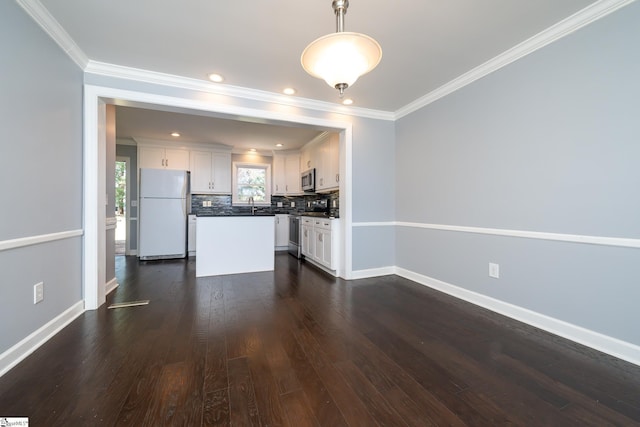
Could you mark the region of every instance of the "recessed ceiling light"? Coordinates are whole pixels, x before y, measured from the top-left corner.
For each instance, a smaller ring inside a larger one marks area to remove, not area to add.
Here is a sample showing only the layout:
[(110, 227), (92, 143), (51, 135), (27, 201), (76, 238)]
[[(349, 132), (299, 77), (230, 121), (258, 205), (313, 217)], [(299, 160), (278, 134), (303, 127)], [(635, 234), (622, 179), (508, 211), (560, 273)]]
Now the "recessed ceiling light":
[(220, 82), (224, 81), (224, 79), (222, 75), (216, 73), (212, 73), (208, 75), (209, 79), (214, 82)]
[(172, 132), (171, 135), (171, 136), (175, 137), (179, 137), (181, 136), (180, 133), (176, 132)]
[(254, 148), (252, 148), (248, 151), (252, 152), (256, 152), (256, 149)]
[(275, 145), (277, 146), (275, 147), (281, 147), (284, 145), (280, 143), (279, 143)]
[(294, 88), (288, 87), (283, 90), (283, 92), (284, 94), (289, 95), (293, 95), (297, 92), (296, 91)]
[(343, 106), (344, 105), (351, 105), (355, 102), (350, 98), (347, 98), (342, 101)]

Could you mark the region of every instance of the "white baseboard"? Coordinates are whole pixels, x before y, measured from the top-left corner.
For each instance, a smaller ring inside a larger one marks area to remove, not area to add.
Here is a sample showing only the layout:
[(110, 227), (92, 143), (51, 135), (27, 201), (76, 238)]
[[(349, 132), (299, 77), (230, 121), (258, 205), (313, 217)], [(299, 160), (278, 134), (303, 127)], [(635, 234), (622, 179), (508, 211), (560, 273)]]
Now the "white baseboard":
[(72, 306), (40, 328), (0, 355), (0, 377), (7, 372), (32, 353), (80, 315), (84, 312), (84, 305), (83, 301), (79, 301)]
[(389, 275), (396, 274), (396, 267), (392, 266), (387, 266), (389, 267), (385, 267), (370, 269), (352, 271), (350, 279), (354, 280), (368, 278), (383, 276)]
[(395, 274), (466, 301), (546, 331), (621, 359), (640, 366), (640, 346), (627, 342), (557, 319), (508, 303), (435, 279), (395, 266)]
[(118, 281), (117, 283), (117, 277), (116, 279), (115, 277), (105, 284), (105, 295), (107, 295), (117, 288), (119, 285)]
[(306, 257), (304, 257), (304, 261), (313, 265), (322, 270), (335, 277), (339, 277), (338, 274), (337, 270), (331, 270), (328, 268), (310, 258)]

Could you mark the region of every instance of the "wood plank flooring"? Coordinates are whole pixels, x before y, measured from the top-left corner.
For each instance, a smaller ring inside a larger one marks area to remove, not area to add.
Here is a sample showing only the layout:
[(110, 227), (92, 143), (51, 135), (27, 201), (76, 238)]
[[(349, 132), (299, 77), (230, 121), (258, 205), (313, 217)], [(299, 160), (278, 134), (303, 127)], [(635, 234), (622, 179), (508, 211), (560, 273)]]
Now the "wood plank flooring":
[(117, 257), (117, 276), (121, 286), (108, 297), (108, 303), (147, 299), (152, 301), (146, 306), (87, 312), (0, 379), (0, 416), (29, 416), (31, 425), (104, 426), (460, 426), (524, 425), (529, 426), (640, 426), (640, 368), (495, 314), (395, 276), (347, 282), (330, 276), (285, 254), (276, 255), (276, 271), (195, 279), (194, 260), (139, 263), (135, 257)]

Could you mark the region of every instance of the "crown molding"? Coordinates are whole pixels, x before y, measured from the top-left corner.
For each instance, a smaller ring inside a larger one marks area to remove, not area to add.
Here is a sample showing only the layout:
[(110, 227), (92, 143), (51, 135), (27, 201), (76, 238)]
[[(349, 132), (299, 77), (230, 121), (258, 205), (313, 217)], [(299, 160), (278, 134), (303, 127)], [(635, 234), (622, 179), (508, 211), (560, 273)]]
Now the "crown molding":
[(454, 92), (479, 79), (504, 67), (515, 61), (540, 49), (586, 26), (635, 1), (636, 0), (601, 0), (592, 4), (519, 44), (453, 80), (397, 110), (393, 116), (398, 119), (418, 110)]
[(394, 120), (394, 114), (390, 112), (354, 107), (348, 107), (331, 103), (304, 98), (298, 98), (270, 92), (230, 85), (213, 83), (201, 80), (152, 71), (89, 60), (85, 69), (86, 73), (124, 79), (153, 84), (168, 86), (176, 88), (206, 92), (221, 95), (289, 106), (346, 115), (364, 117), (383, 120)]
[(153, 146), (173, 148), (198, 149), (231, 153), (234, 147), (227, 145), (218, 143), (196, 142), (183, 142), (172, 140), (155, 139), (135, 136), (131, 138), (135, 143), (136, 146)]
[(80, 68), (84, 70), (90, 60), (86, 55), (64, 29), (42, 4), (37, 0), (15, 0), (18, 4), (62, 49)]
[(75, 63), (87, 73), (210, 93), (325, 112), (383, 120), (393, 121), (412, 113), (521, 58), (532, 53), (625, 6), (636, 0), (599, 0), (565, 19), (440, 87), (393, 112), (346, 106), (304, 98), (290, 97), (276, 93), (234, 86), (210, 83), (206, 81), (90, 60), (64, 29), (38, 0), (15, 0), (26, 12), (63, 50)]

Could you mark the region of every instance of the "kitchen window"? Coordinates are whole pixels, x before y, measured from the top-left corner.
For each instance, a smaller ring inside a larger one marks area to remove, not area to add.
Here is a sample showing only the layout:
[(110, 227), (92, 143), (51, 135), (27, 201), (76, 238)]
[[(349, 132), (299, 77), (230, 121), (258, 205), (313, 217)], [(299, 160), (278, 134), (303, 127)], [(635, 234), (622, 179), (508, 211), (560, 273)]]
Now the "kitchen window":
[(271, 205), (271, 164), (233, 162), (232, 204), (237, 205), (248, 205), (250, 197), (252, 197), (255, 205)]

